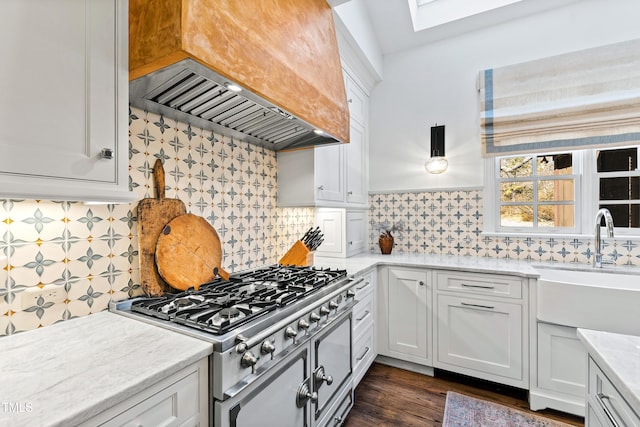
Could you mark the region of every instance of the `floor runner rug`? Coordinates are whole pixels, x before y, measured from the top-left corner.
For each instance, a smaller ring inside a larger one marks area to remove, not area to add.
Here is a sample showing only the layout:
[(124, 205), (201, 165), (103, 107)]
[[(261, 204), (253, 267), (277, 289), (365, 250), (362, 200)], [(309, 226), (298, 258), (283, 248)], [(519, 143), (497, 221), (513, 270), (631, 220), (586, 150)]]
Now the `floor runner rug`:
[(490, 402), (474, 398), (451, 391), (447, 393), (443, 423), (443, 427), (514, 427), (518, 426), (545, 427), (567, 427), (571, 425), (565, 423), (559, 422)]

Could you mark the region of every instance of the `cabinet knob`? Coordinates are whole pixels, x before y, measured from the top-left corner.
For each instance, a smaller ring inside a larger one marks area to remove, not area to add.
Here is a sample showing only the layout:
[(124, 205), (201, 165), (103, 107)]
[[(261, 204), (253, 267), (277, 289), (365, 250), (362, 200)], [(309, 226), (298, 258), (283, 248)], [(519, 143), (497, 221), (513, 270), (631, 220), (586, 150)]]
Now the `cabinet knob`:
[(318, 186), (318, 190), (322, 191), (323, 189), (324, 191), (324, 187), (325, 186), (322, 185)]
[(353, 99), (351, 98), (350, 98), (346, 101), (349, 103), (353, 103)]
[(349, 245), (353, 245), (353, 241), (349, 241), (349, 243), (348, 241)]
[(100, 153), (100, 157), (103, 159), (113, 159), (114, 151), (113, 149), (109, 148), (103, 148)]
[(420, 286), (424, 286), (425, 284), (425, 282), (424, 281), (420, 281), (419, 284)]
[(347, 195), (348, 194), (349, 195), (353, 195), (353, 191), (348, 191)]

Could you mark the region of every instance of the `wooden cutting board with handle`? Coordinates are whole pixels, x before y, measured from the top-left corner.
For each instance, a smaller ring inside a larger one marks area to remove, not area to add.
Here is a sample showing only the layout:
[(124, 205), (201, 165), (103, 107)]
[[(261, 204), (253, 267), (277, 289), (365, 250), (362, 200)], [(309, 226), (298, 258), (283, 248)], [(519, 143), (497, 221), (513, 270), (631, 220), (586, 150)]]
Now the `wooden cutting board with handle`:
[(153, 173), (157, 197), (144, 199), (139, 202), (137, 210), (139, 246), (140, 272), (141, 285), (145, 293), (150, 296), (160, 296), (168, 292), (175, 292), (162, 278), (157, 270), (155, 256), (158, 239), (163, 228), (173, 219), (186, 213), (185, 205), (180, 199), (165, 199), (165, 176), (162, 161), (158, 158), (154, 164)]
[(197, 290), (201, 284), (208, 282), (219, 276), (228, 281), (230, 275), (221, 267), (222, 253), (220, 240), (216, 231), (206, 219), (192, 214), (185, 214), (175, 218), (165, 225), (158, 238), (156, 249), (156, 260), (158, 271), (164, 280), (173, 288), (183, 290), (193, 287)]

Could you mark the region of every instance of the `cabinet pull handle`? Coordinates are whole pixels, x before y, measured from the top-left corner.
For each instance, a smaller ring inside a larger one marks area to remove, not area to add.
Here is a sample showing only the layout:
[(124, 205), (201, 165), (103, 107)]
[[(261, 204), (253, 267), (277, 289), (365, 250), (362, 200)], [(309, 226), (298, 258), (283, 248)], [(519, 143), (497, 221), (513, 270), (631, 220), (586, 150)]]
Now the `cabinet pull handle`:
[(619, 427), (618, 423), (613, 416), (613, 414), (606, 404), (605, 405), (605, 400), (610, 400), (609, 396), (606, 395), (602, 393), (598, 393), (597, 396), (599, 402), (605, 413), (605, 414), (610, 421), (613, 426), (615, 427)]
[(318, 190), (323, 191), (324, 190), (324, 186), (323, 185), (319, 185), (321, 186), (318, 186)]
[(353, 191), (348, 191), (347, 193), (348, 195), (352, 195), (353, 193)]
[(462, 288), (463, 287), (474, 288), (484, 289), (488, 289), (490, 290), (496, 288), (493, 286), (488, 286), (476, 285), (472, 285), (464, 283), (461, 283)]
[(357, 322), (361, 321), (368, 316), (370, 312), (367, 310), (362, 317), (356, 319)]
[(366, 348), (365, 346), (365, 350), (361, 356), (356, 359), (357, 362), (358, 360), (358, 362), (362, 360), (369, 351), (371, 349), (367, 346)]
[(113, 159), (114, 155), (114, 150), (110, 148), (104, 148), (101, 150), (100, 157), (103, 159)]
[(493, 306), (490, 306), (477, 304), (473, 304), (469, 303), (461, 302), (461, 305), (471, 307), (482, 308), (492, 310), (496, 307)]
[(371, 282), (367, 281), (364, 283), (365, 284), (359, 287), (356, 287), (356, 290), (360, 290), (363, 289), (369, 285), (370, 283)]

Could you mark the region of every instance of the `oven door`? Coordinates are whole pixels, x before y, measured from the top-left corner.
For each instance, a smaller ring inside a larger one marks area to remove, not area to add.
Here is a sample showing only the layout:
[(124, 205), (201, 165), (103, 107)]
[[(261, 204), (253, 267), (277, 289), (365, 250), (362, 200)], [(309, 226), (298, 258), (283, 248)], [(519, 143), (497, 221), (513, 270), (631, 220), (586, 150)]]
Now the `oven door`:
[(277, 369), (257, 381), (237, 395), (223, 401), (215, 401), (214, 408), (215, 427), (281, 426), (300, 427), (307, 427), (309, 420), (309, 401), (311, 397), (311, 380), (308, 370), (309, 345), (303, 345), (282, 360)]
[(350, 390), (352, 386), (352, 350), (351, 345), (352, 311), (342, 314), (339, 318), (332, 322), (327, 331), (323, 331), (313, 338), (311, 347), (313, 352), (312, 363), (312, 376), (314, 383), (314, 389), (317, 394), (317, 400), (313, 406), (314, 410), (314, 419), (312, 425), (316, 426), (326, 423), (323, 419), (342, 396), (343, 390)]

